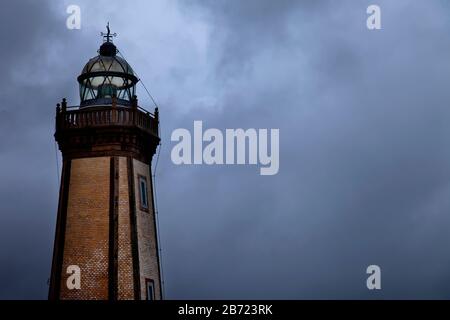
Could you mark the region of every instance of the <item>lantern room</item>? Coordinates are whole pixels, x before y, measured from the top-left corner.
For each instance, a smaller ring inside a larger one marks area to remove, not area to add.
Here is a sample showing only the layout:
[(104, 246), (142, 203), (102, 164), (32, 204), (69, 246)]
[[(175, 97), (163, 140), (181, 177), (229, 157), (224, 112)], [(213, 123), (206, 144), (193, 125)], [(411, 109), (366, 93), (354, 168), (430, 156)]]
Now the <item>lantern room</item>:
[(135, 93), (135, 85), (139, 81), (130, 65), (121, 57), (117, 56), (118, 51), (111, 38), (116, 34), (111, 34), (108, 25), (106, 34), (101, 33), (104, 37), (104, 41), (99, 50), (99, 55), (92, 58), (87, 62), (78, 78), (80, 93), (80, 107), (86, 107), (107, 105), (111, 105), (114, 96), (118, 105), (129, 106)]

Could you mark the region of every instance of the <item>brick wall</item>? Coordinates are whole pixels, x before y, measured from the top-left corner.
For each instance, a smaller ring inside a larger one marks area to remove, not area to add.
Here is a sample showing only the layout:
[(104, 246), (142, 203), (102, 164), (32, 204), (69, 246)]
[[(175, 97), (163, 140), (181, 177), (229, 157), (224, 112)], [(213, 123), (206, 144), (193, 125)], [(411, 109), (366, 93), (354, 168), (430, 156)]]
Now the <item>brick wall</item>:
[[(109, 203), (110, 157), (101, 157), (99, 158), (89, 158), (72, 160), (69, 189), (63, 263), (61, 282), (61, 299), (108, 299), (108, 273)], [(81, 270), (81, 290), (67, 290), (66, 281), (69, 276), (66, 272), (68, 265), (78, 265)]]
[[(146, 299), (146, 279), (150, 279), (154, 281), (155, 289), (155, 298), (160, 300), (160, 284), (156, 243), (156, 232), (154, 224), (154, 213), (151, 205), (153, 196), (151, 190), (151, 178), (149, 172), (149, 166), (146, 164), (137, 160), (133, 160), (136, 201), (137, 217), (138, 240), (140, 269), (140, 275), (141, 295), (142, 299)], [(139, 181), (139, 175), (143, 176), (147, 179), (148, 188), (149, 210), (147, 211), (140, 210)]]
[(126, 157), (120, 157), (119, 160), (119, 213), (118, 222), (119, 220), (118, 233), (118, 299), (122, 300), (127, 299), (134, 299), (133, 272), (133, 265), (131, 245), (130, 209), (129, 201), (128, 182), (127, 161)]
[[(60, 299), (98, 299), (105, 300), (109, 298), (109, 282), (110, 196), (110, 172), (111, 157), (93, 157), (72, 160), (69, 185), (69, 191), (67, 207), (67, 215), (60, 290)], [(155, 299), (160, 299), (160, 282), (156, 243), (156, 234), (152, 204), (152, 198), (151, 179), (148, 165), (137, 160), (133, 160), (134, 182), (136, 205), (136, 216), (141, 294), (141, 299), (146, 299), (146, 278), (154, 281)], [(117, 293), (118, 299), (134, 299), (133, 268), (132, 246), (128, 179), (129, 175), (126, 157), (119, 157), (118, 166), (118, 210)], [(69, 275), (66, 271), (69, 265), (78, 265), (81, 270), (81, 289), (69, 290), (65, 284)], [(147, 179), (148, 190), (149, 210), (145, 211), (141, 210), (140, 205), (139, 174)]]

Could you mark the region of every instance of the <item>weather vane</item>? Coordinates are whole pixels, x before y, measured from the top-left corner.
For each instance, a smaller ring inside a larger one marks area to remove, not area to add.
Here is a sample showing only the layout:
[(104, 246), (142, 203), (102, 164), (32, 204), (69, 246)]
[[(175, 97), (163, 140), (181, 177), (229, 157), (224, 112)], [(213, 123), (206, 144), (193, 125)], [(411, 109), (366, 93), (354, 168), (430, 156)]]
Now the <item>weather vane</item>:
[(107, 28), (107, 32), (106, 34), (102, 32), (101, 31), (101, 36), (103, 36), (106, 41), (107, 42), (111, 42), (112, 37), (116, 37), (117, 35), (117, 33), (115, 33), (111, 34), (109, 24), (109, 23), (108, 21), (106, 28)]

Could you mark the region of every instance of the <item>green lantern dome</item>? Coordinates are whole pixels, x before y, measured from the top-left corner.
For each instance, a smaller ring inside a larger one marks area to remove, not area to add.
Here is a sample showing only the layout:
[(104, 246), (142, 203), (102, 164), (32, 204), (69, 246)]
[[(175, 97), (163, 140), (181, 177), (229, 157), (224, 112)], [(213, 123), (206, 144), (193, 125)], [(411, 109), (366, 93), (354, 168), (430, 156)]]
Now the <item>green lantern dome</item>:
[(107, 26), (108, 33), (104, 36), (106, 40), (100, 47), (98, 56), (92, 58), (87, 62), (78, 78), (80, 89), (81, 107), (108, 105), (112, 103), (113, 96), (117, 97), (117, 104), (126, 106), (130, 105), (132, 99), (135, 94), (135, 86), (138, 81), (133, 70), (126, 60), (117, 55), (117, 48), (111, 41), (112, 36)]

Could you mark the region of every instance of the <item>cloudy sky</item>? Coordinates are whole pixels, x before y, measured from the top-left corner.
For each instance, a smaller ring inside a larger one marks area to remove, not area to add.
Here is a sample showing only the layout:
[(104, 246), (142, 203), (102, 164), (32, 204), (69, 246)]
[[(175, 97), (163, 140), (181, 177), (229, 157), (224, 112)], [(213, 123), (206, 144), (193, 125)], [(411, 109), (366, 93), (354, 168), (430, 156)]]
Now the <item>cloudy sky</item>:
[[(1, 72), (0, 95), (0, 299), (46, 299), (56, 218), (60, 157), (57, 162), (53, 136), (55, 104), (67, 96), (70, 105), (79, 104), (77, 78), (85, 62), (97, 52), (107, 20), (117, 34), (116, 45), (157, 100), (161, 110), (162, 148), (156, 175), (162, 255), (166, 299), (262, 298), (266, 299), (331, 298), (450, 298), (450, 6), (443, 0), (352, 1), (197, 0), (126, 1), (17, 1), (2, 1), (0, 9)], [(193, 129), (193, 120), (202, 120), (205, 128), (280, 128), (280, 172), (273, 176), (260, 176), (256, 166), (175, 166), (170, 159), (172, 131), (178, 128)], [(370, 292), (366, 286), (366, 268), (373, 263), (382, 267), (382, 290)], [(366, 7), (372, 3), (381, 6), (382, 30), (371, 31), (366, 28)], [(81, 30), (66, 29), (66, 7), (72, 3), (81, 6)], [(138, 90), (141, 106), (152, 108), (150, 100), (140, 85)]]

